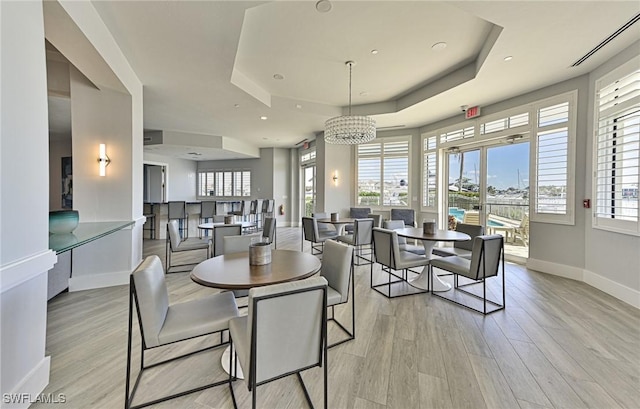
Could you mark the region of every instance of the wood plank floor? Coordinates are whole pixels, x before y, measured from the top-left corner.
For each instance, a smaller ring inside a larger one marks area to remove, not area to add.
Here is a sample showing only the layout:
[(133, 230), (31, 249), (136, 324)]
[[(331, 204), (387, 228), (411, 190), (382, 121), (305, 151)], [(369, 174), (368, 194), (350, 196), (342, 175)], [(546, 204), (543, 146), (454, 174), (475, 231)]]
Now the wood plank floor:
[[(507, 309), (486, 317), (425, 293), (390, 300), (370, 289), (369, 266), (356, 267), (356, 339), (329, 350), (329, 407), (354, 409), (375, 408), (503, 408), (507, 409), (560, 408), (640, 408), (640, 311), (583, 283), (526, 270), (522, 266), (507, 264)], [(60, 294), (49, 303), (46, 354), (51, 356), (51, 380), (44, 393), (66, 394), (65, 408), (123, 408), (127, 338), (128, 286), (110, 288)], [(178, 362), (169, 368), (157, 368), (143, 377), (137, 401), (152, 399), (156, 394), (197, 386), (209, 380), (225, 378), (219, 363), (222, 351), (217, 349)], [(295, 378), (290, 377), (258, 388), (258, 406), (266, 408), (306, 408), (304, 397)], [(154, 406), (158, 408), (232, 408), (227, 387), (217, 387)], [(193, 299), (216, 291), (193, 283), (185, 272), (167, 275), (171, 302)], [(317, 408), (322, 406), (322, 369), (312, 369), (303, 375)], [(277, 228), (278, 248), (300, 249), (300, 230), (296, 228)], [(151, 359), (215, 341), (204, 339), (179, 347), (169, 347), (147, 355)], [(250, 408), (250, 395), (243, 380), (233, 384), (240, 408)], [(164, 260), (164, 241), (144, 240), (144, 255), (157, 254)], [(336, 309), (338, 318), (350, 323), (350, 307)], [(200, 261), (204, 255), (176, 256), (176, 261)], [(135, 362), (139, 359), (139, 335), (136, 328), (134, 340)], [(330, 325), (330, 341), (342, 335)], [(377, 267), (373, 279), (383, 279)], [(33, 404), (33, 408), (44, 408), (47, 404)]]

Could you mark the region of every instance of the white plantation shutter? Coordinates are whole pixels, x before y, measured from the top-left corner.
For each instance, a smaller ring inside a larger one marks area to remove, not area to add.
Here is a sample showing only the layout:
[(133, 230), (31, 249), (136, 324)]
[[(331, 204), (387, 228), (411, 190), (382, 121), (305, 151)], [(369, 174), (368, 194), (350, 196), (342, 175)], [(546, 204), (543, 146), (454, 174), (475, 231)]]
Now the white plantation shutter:
[(536, 156), (537, 172), (536, 176), (537, 182), (537, 193), (534, 199), (535, 211), (539, 213), (566, 214), (567, 210), (568, 166), (568, 129), (567, 127), (544, 132), (539, 132), (537, 144), (538, 148)]
[(197, 188), (198, 196), (213, 196), (222, 197), (251, 196), (251, 171), (199, 171), (197, 180), (198, 184)]
[(437, 138), (433, 136), (423, 138), (423, 176), (422, 180), (423, 188), (422, 202), (423, 207), (432, 209), (432, 211), (437, 211)]
[(597, 114), (594, 143), (594, 227), (632, 234), (640, 234), (639, 199), (638, 191), (640, 179), (640, 71), (637, 60), (634, 64), (626, 64), (597, 83), (596, 106)]

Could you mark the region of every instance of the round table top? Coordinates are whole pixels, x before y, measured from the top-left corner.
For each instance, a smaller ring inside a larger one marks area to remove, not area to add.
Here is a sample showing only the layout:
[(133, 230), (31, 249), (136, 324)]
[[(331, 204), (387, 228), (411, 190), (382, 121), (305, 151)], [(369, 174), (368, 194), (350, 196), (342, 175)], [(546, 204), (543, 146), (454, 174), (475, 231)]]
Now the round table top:
[(340, 218), (337, 220), (333, 220), (329, 218), (325, 218), (327, 219), (316, 219), (318, 223), (342, 224), (349, 224), (354, 223), (356, 219), (354, 218)]
[(249, 251), (218, 256), (206, 260), (197, 265), (192, 271), (190, 276), (193, 281), (202, 285), (216, 288), (234, 290), (246, 289), (307, 278), (318, 272), (321, 267), (320, 259), (310, 254), (292, 250), (272, 250), (272, 262), (266, 265), (254, 266), (249, 264)]
[[(207, 223), (203, 223), (198, 225), (199, 230), (200, 229), (205, 229), (212, 230), (214, 227), (219, 226), (225, 225), (225, 223), (221, 222), (209, 222)], [(250, 222), (242, 221), (244, 222), (232, 223), (227, 225), (241, 224), (242, 228), (246, 228), (255, 226), (257, 224), (254, 222)]]
[(470, 236), (464, 233), (450, 230), (436, 230), (434, 234), (424, 234), (423, 227), (417, 228), (407, 228), (395, 229), (395, 230), (399, 236), (421, 240), (438, 241), (446, 241), (450, 242), (457, 241), (466, 241), (471, 240)]

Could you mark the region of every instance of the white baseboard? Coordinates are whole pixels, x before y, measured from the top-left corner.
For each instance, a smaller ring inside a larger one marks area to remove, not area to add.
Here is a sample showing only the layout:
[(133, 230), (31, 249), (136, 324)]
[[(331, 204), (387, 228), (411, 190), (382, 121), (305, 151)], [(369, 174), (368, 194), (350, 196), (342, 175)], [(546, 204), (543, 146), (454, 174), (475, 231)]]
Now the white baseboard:
[(46, 356), (29, 372), (9, 394), (9, 398), (15, 401), (11, 403), (6, 403), (4, 394), (1, 403), (1, 408), (21, 409), (30, 407), (32, 401), (35, 401), (49, 383), (50, 365), (50, 357)]
[(77, 291), (100, 288), (123, 285), (129, 284), (129, 279), (130, 271), (123, 271), (121, 272), (106, 273), (100, 274), (84, 275), (70, 278), (69, 283), (69, 292)]
[(57, 261), (57, 254), (51, 250), (46, 250), (41, 252), (5, 265), (0, 266), (0, 276), (3, 278), (0, 281), (0, 294), (6, 291), (32, 279), (38, 275), (45, 274), (52, 268)]
[(640, 309), (640, 291), (631, 288), (595, 273), (590, 271), (579, 268), (546, 261), (529, 258), (527, 262), (527, 268), (533, 270), (583, 282), (616, 298), (636, 308)]
[(590, 271), (586, 270), (584, 272), (584, 282), (606, 293), (639, 309), (640, 309), (640, 292), (624, 285)]

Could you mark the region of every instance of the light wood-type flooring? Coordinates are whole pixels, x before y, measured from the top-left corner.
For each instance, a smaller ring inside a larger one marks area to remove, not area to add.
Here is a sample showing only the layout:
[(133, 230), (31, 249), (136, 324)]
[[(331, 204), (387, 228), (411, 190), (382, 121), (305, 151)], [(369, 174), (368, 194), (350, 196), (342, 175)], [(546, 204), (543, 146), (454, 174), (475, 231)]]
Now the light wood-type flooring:
[[(640, 311), (583, 283), (526, 270), (523, 266), (506, 264), (507, 308), (487, 317), (427, 294), (414, 295), (390, 300), (370, 289), (369, 266), (356, 267), (356, 339), (329, 350), (329, 407), (356, 409), (461, 408), (518, 409), (567, 408), (640, 408)], [(120, 408), (124, 406), (124, 390), (127, 343), (128, 286), (60, 294), (49, 302), (46, 354), (51, 356), (50, 382), (43, 393), (65, 394), (65, 405), (33, 404), (33, 408), (53, 407), (76, 408)], [(196, 386), (209, 380), (226, 378), (220, 364), (221, 348), (149, 371), (143, 378), (136, 402), (154, 398), (160, 394)], [(307, 404), (294, 376), (258, 388), (258, 406), (266, 408), (301, 408)], [(158, 408), (232, 408), (229, 390), (223, 385), (154, 406)], [(192, 282), (186, 272), (167, 275), (171, 302), (179, 302), (215, 292)], [(322, 407), (322, 369), (312, 369), (303, 374), (316, 407)], [(278, 228), (278, 248), (300, 249), (300, 228)], [(195, 341), (180, 347), (172, 346), (147, 355), (151, 359), (213, 342), (217, 338)], [(233, 383), (240, 408), (251, 407), (251, 399), (243, 380)], [(164, 261), (164, 240), (144, 240), (144, 255), (159, 254)], [(135, 319), (134, 368), (138, 367), (140, 338)], [(350, 308), (344, 305), (336, 310), (338, 317), (349, 324)], [(330, 325), (330, 342), (343, 335)], [(197, 254), (187, 257), (188, 262), (202, 260)]]

